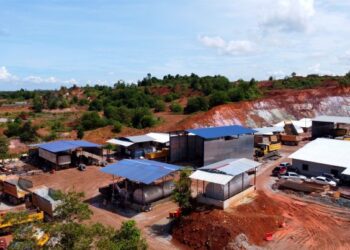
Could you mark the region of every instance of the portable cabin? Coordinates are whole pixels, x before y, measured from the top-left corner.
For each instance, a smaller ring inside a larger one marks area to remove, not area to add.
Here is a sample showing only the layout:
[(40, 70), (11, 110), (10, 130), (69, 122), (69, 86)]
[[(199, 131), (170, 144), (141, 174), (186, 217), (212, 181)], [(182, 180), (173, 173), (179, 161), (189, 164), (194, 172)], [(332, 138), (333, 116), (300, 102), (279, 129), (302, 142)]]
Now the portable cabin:
[[(235, 202), (254, 191), (256, 182), (256, 172), (261, 163), (245, 158), (241, 158), (239, 159), (228, 159), (208, 165), (198, 169), (190, 175), (191, 179), (197, 183), (192, 186), (196, 186), (197, 200), (202, 203), (213, 205), (224, 209)], [(251, 171), (254, 175), (248, 175)]]
[(350, 117), (332, 116), (319, 116), (313, 119), (312, 120), (312, 138), (321, 138), (319, 137), (332, 138), (341, 137), (343, 138), (349, 136), (350, 121)]

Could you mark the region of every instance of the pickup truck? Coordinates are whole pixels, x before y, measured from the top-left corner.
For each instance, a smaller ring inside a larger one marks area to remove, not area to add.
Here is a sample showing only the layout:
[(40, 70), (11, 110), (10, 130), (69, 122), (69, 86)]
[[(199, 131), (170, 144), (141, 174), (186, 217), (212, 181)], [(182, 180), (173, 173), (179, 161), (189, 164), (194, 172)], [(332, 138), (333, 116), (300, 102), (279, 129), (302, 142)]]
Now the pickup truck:
[(316, 177), (312, 177), (311, 180), (316, 183), (325, 185), (329, 185), (334, 187), (338, 184), (334, 181), (333, 181), (326, 177), (322, 176), (318, 176)]
[(281, 178), (286, 179), (296, 179), (305, 180), (308, 178), (302, 175), (298, 175), (297, 173), (293, 172), (287, 172), (286, 174), (282, 175), (281, 174)]

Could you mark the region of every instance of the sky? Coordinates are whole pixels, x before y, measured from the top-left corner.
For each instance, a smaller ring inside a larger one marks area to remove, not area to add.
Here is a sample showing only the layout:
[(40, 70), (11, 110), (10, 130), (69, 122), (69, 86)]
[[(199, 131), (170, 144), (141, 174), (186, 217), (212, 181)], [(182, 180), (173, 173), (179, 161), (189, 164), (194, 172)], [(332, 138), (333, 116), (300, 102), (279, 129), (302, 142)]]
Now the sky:
[(112, 85), (119, 80), (135, 82), (150, 73), (154, 76), (161, 77), (167, 74), (185, 74), (212, 75), (221, 74), (232, 80), (253, 78), (262, 80), (272, 76), (279, 78), (295, 72), (300, 75), (315, 74), (344, 74), (350, 70), (350, 0), (146, 0), (0, 0), (0, 90), (31, 89), (47, 89), (58, 88), (63, 85), (107, 84)]

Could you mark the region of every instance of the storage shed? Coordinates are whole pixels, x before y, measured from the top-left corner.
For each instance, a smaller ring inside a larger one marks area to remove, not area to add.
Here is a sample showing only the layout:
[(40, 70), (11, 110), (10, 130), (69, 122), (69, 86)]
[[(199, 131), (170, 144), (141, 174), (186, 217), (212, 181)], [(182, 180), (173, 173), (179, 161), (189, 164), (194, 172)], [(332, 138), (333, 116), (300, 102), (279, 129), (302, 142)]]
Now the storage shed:
[(230, 158), (238, 158), (242, 157), (250, 159), (253, 159), (254, 151), (254, 136), (255, 130), (238, 125), (233, 125), (231, 126), (211, 127), (205, 128), (191, 129), (183, 131), (178, 131), (170, 133), (170, 162), (187, 162), (199, 167)]
[[(200, 168), (190, 175), (190, 178), (197, 181), (197, 197), (198, 201), (224, 208), (243, 195), (243, 196), (253, 191), (255, 186), (256, 178), (256, 168), (262, 164), (245, 158), (240, 159), (228, 159)], [(252, 169), (254, 173), (254, 181), (252, 186), (252, 180), (253, 176), (248, 174)], [(198, 192), (199, 188), (201, 188), (202, 192)], [(236, 198), (235, 196), (239, 194), (242, 194)]]
[(329, 173), (333, 175), (338, 178), (349, 180), (350, 174), (350, 141), (321, 138), (319, 138), (307, 144), (302, 148), (295, 152), (288, 157), (292, 159), (292, 163), (294, 167), (298, 168), (301, 174), (309, 176), (318, 176), (324, 173)]
[(332, 116), (319, 116), (313, 119), (312, 120), (312, 138), (318, 138), (320, 137), (331, 138), (349, 136), (350, 118), (350, 117)]
[(93, 143), (83, 140), (60, 140), (52, 142), (44, 143), (35, 145), (38, 151), (38, 157), (44, 160), (56, 169), (73, 165), (80, 163), (81, 158), (84, 157), (84, 158), (96, 161), (102, 161), (102, 149), (101, 145)]

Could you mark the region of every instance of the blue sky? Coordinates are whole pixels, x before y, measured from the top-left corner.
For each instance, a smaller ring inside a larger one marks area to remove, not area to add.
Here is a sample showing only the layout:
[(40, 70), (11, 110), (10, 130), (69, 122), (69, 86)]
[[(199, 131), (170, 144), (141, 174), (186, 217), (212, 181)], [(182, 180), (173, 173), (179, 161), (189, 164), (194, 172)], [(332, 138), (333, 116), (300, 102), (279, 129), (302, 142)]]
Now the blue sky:
[(222, 74), (233, 80), (240, 78), (247, 79), (267, 79), (270, 75), (282, 77), (293, 72), (304, 75), (309, 73), (328, 74), (343, 74), (350, 71), (350, 1), (346, 0), (178, 0), (151, 0), (147, 1), (133, 0), (56, 0), (0, 0), (0, 90), (19, 89), (40, 89), (56, 88), (62, 85), (112, 84), (121, 79), (131, 83), (141, 79), (148, 73), (160, 77), (166, 74), (189, 74), (193, 72), (200, 75)]

